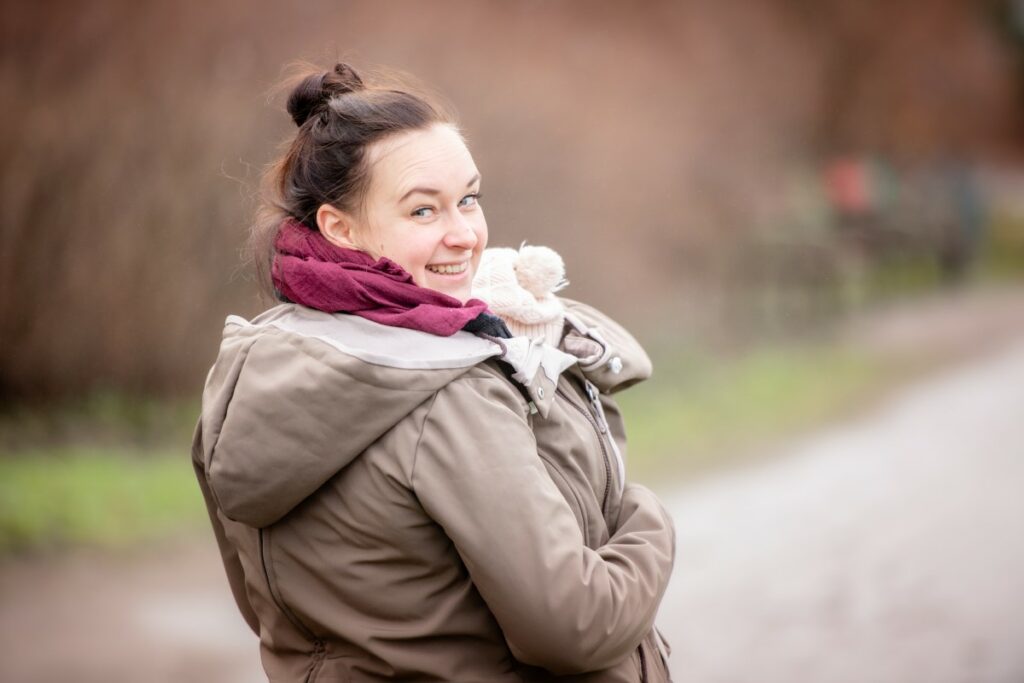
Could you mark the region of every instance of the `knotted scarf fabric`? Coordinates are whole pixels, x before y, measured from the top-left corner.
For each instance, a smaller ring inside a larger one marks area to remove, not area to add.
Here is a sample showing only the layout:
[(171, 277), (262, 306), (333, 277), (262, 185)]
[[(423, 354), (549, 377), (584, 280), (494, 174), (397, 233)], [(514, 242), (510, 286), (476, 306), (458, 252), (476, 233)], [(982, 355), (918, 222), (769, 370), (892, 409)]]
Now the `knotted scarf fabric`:
[(367, 253), (334, 245), (318, 231), (309, 228), (291, 217), (282, 223), (275, 240), (275, 253), (271, 270), (273, 284), (280, 298), (322, 311), (350, 313), (386, 325), (414, 329), (441, 336), (449, 336), (462, 329), (502, 337), (510, 336), (502, 321), (488, 312), (486, 303), (478, 299), (471, 299), (464, 303), (444, 293), (417, 285), (410, 274), (399, 265), (385, 257), (375, 259)]

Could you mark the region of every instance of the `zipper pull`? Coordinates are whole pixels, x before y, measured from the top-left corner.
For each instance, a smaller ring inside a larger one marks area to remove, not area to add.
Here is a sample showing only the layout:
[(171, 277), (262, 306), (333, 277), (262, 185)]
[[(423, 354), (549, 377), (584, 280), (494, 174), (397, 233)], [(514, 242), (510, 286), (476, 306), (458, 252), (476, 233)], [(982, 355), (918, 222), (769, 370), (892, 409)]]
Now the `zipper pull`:
[(600, 432), (604, 434), (608, 432), (608, 426), (605, 417), (602, 404), (599, 399), (599, 392), (593, 384), (585, 378), (584, 383), (584, 387), (588, 397), (595, 412)]

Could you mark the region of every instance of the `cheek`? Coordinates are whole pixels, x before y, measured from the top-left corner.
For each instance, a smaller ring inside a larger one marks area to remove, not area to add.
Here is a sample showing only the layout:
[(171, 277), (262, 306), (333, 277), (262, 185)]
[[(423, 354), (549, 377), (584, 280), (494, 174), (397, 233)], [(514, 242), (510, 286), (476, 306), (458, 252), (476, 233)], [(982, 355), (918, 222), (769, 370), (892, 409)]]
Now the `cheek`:
[(481, 251), (486, 247), (488, 240), (488, 229), (486, 221), (481, 212), (479, 224), (475, 229), (478, 241), (477, 250)]
[(398, 226), (388, 224), (379, 228), (375, 235), (375, 248), (383, 255), (396, 263), (412, 275), (418, 283), (422, 277), (421, 272), (427, 262), (424, 257), (424, 249), (414, 237), (415, 233), (411, 233)]
[(402, 265), (414, 276), (418, 283), (425, 273), (425, 266), (434, 259), (437, 248), (437, 244), (435, 240), (419, 238), (421, 239), (407, 239), (400, 245), (398, 250), (402, 253), (404, 262)]

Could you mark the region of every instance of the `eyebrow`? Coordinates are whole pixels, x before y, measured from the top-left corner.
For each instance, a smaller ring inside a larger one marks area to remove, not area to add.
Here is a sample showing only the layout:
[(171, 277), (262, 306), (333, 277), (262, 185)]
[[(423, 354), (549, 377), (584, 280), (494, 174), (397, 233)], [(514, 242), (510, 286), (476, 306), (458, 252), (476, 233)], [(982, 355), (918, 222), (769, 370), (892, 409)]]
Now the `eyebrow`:
[[(417, 192), (433, 196), (441, 194), (440, 190), (434, 188), (424, 187), (414, 187), (404, 194), (398, 201), (401, 202), (408, 198), (411, 195)], [(467, 182), (466, 187), (469, 188), (481, 178), (479, 173), (475, 175)]]

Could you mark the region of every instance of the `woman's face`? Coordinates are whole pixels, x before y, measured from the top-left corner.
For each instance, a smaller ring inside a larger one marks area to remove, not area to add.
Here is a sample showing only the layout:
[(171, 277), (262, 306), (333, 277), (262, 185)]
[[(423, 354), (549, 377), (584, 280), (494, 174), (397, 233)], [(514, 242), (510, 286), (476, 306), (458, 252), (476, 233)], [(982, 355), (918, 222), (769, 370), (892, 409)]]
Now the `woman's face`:
[(318, 214), (322, 232), (331, 240), (344, 246), (345, 237), (354, 246), (377, 256), (384, 256), (404, 267), (418, 285), (440, 291), (464, 302), (470, 298), (472, 281), (487, 241), (487, 227), (482, 207), (478, 204), (480, 175), (460, 135), (449, 125), (439, 124), (425, 130), (405, 132), (374, 143), (367, 150), (370, 173), (369, 186), (360, 218), (348, 214), (343, 220), (349, 221), (348, 232), (339, 238), (345, 227), (324, 225), (321, 215), (328, 206), (323, 206)]

